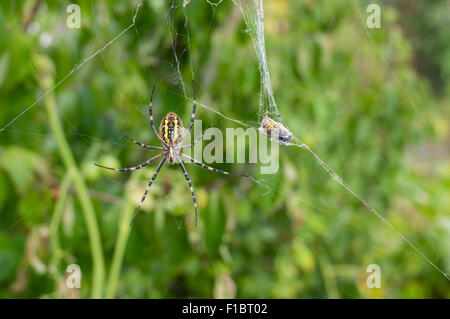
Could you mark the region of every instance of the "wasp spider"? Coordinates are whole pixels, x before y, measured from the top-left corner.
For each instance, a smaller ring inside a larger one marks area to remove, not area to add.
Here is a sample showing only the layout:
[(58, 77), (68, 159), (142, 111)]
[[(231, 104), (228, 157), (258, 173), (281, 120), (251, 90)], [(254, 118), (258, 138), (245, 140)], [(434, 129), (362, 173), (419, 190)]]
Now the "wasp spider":
[(249, 177), (248, 175), (234, 174), (208, 166), (197, 160), (181, 152), (181, 149), (193, 147), (203, 136), (193, 142), (195, 143), (188, 145), (180, 145), (193, 126), (196, 112), (196, 98), (194, 85), (192, 83), (194, 100), (193, 109), (190, 123), (186, 131), (181, 118), (173, 112), (169, 112), (162, 120), (159, 129), (159, 134), (154, 125), (152, 110), (152, 103), (155, 87), (154, 85), (152, 91), (149, 106), (149, 114), (150, 124), (155, 134), (162, 143), (162, 147), (152, 146), (141, 143), (127, 136), (124, 137), (145, 149), (152, 149), (161, 150), (162, 152), (137, 166), (117, 169), (103, 166), (96, 163), (94, 164), (98, 166), (107, 169), (117, 171), (133, 171), (139, 169), (148, 165), (155, 160), (161, 158), (156, 170), (148, 184), (140, 202), (130, 223), (131, 226), (137, 214), (161, 168), (166, 161), (170, 164), (179, 164), (189, 185), (195, 209), (195, 224), (197, 227), (197, 202), (191, 180), (181, 159), (183, 157), (202, 167), (215, 172), (226, 175)]

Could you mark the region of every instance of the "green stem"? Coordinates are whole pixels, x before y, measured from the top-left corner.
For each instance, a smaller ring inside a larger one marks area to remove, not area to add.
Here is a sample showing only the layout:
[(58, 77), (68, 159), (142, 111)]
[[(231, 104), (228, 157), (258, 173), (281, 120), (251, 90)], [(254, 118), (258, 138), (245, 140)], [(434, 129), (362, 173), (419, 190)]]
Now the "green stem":
[(321, 248), (318, 254), (316, 254), (319, 264), (319, 268), (321, 271), (328, 297), (332, 299), (339, 299), (340, 297), (339, 291), (336, 278), (333, 267), (329, 261), (325, 253), (324, 253)]
[(128, 238), (131, 228), (129, 224), (130, 221), (134, 212), (133, 207), (126, 199), (124, 205), (123, 203), (123, 208), (120, 221), (118, 227), (119, 232), (116, 243), (111, 268), (108, 279), (106, 289), (106, 298), (114, 298), (116, 291), (120, 274), (122, 263), (127, 242)]
[[(50, 127), (55, 138), (59, 151), (61, 157), (68, 171), (73, 173), (73, 181), (86, 223), (92, 255), (93, 263), (93, 279), (91, 295), (92, 298), (101, 298), (102, 296), (105, 273), (104, 259), (100, 234), (93, 205), (91, 201), (83, 178), (76, 164), (72, 153), (65, 136), (57, 111), (55, 97), (53, 93), (49, 93), (45, 99), (45, 106), (47, 111)], [(45, 90), (50, 90), (54, 84), (51, 72), (52, 66), (50, 61), (40, 56), (36, 64), (41, 76), (41, 82)]]
[(62, 252), (60, 243), (59, 238), (59, 227), (62, 216), (66, 202), (67, 197), (71, 182), (72, 182), (72, 175), (69, 171), (64, 177), (59, 187), (58, 192), (58, 198), (56, 203), (54, 209), (51, 219), (49, 228), (51, 249), (52, 257), (50, 263), (51, 267), (56, 271), (58, 270), (59, 266), (59, 262), (62, 256)]

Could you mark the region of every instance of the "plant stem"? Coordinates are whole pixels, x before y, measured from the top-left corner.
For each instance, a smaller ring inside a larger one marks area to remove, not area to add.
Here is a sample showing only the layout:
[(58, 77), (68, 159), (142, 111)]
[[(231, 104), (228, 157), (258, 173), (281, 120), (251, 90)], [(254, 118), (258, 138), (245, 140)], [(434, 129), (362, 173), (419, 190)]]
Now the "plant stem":
[(105, 298), (114, 298), (116, 292), (122, 264), (123, 259), (128, 237), (131, 229), (129, 223), (132, 217), (134, 211), (132, 205), (125, 199), (121, 215), (121, 219), (118, 226), (119, 234), (116, 243), (111, 267), (107, 283), (106, 290)]
[(62, 254), (59, 238), (59, 226), (66, 202), (67, 197), (72, 180), (72, 176), (71, 172), (67, 172), (62, 181), (58, 190), (58, 196), (51, 219), (49, 228), (51, 249), (52, 257), (50, 263), (53, 270), (57, 273), (59, 264)]
[(319, 264), (319, 268), (322, 274), (323, 279), (328, 298), (337, 299), (341, 298), (340, 295), (339, 290), (337, 286), (337, 282), (333, 267), (334, 266), (330, 263), (326, 254), (322, 249), (319, 249), (318, 253), (315, 253)]
[[(73, 181), (77, 192), (77, 196), (80, 203), (87, 227), (93, 263), (93, 278), (91, 296), (93, 298), (101, 298), (102, 296), (105, 273), (104, 268), (104, 260), (101, 239), (93, 205), (89, 197), (86, 185), (82, 176), (76, 164), (72, 153), (65, 136), (59, 117), (56, 106), (55, 95), (52, 93), (47, 95), (44, 102), (48, 116), (50, 127), (55, 138), (60, 155), (68, 171), (73, 174)], [(37, 62), (38, 70), (41, 76), (41, 83), (46, 90), (52, 87), (54, 81), (51, 72), (52, 66), (51, 61), (47, 60), (42, 56), (38, 56)]]

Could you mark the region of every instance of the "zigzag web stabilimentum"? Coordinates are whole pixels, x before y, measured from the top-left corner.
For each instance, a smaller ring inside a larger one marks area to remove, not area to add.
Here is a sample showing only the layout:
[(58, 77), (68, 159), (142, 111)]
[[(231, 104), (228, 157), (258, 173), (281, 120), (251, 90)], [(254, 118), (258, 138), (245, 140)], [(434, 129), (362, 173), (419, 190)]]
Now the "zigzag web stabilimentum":
[[(265, 116), (274, 118), (273, 121), (278, 122), (283, 129), (282, 119), (274, 98), (270, 78), (269, 70), (266, 56), (264, 36), (264, 13), (262, 0), (232, 0), (241, 10), (244, 17), (247, 28), (247, 32), (251, 38), (258, 62), (261, 82), (260, 101), (258, 117), (261, 121)], [(428, 263), (449, 280), (450, 280), (450, 275), (444, 271), (433, 262), (394, 226), (363, 198), (359, 195), (333, 170), (307, 145), (287, 130), (287, 134), (291, 134), (293, 143), (289, 142), (282, 142), (283, 145), (306, 149), (315, 159), (318, 164), (338, 183), (348, 192), (367, 208), (367, 210), (378, 218), (398, 235)]]

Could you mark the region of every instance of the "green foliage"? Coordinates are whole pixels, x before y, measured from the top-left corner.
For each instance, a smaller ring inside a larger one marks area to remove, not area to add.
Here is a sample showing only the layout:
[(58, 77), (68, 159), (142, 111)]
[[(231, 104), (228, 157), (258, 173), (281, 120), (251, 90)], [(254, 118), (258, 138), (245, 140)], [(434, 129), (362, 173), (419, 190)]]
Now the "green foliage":
[[(259, 77), (257, 60), (240, 11), (231, 1), (224, 1), (216, 8), (203, 1), (192, 1), (184, 8), (178, 0), (174, 10), (163, 0), (144, 2), (133, 27), (77, 71), (0, 134), (0, 297), (63, 298), (98, 296), (128, 298), (192, 297), (291, 298), (450, 297), (447, 280), (413, 251), (404, 241), (329, 177), (309, 152), (297, 148), (281, 147), (279, 173), (261, 177), (258, 164), (212, 164), (217, 167), (235, 172), (247, 171), (270, 187), (271, 192), (249, 180), (224, 176), (187, 164), (199, 205), (199, 226), (194, 228), (194, 211), (188, 186), (179, 167), (164, 166), (133, 225), (128, 225), (155, 166), (127, 174), (102, 170), (92, 165), (95, 161), (111, 167), (131, 167), (154, 155), (121, 138), (124, 134), (150, 145), (160, 144), (148, 124), (147, 105), (153, 83), (158, 84), (154, 100), (154, 116), (157, 122), (170, 110), (189, 120), (193, 101), (186, 99), (178, 75), (183, 77), (188, 98), (192, 93), (189, 83), (194, 74), (198, 101), (229, 117), (258, 126)], [(357, 193), (361, 195), (439, 267), (450, 270), (449, 164), (446, 155), (450, 93), (448, 57), (448, 21), (444, 1), (398, 2), (393, 6), (382, 4), (382, 29), (365, 30), (366, 1), (310, 1), (264, 0), (266, 48), (275, 98), (286, 126), (332, 167)], [(81, 29), (67, 29), (65, 3), (43, 2), (28, 0), (19, 5), (4, 0), (0, 5), (0, 127), (4, 126), (43, 94), (51, 82), (58, 83), (76, 66), (130, 25), (137, 3), (133, 1), (79, 1), (82, 17)], [(203, 130), (210, 125), (224, 130), (237, 124), (199, 106), (196, 118), (203, 120)], [(72, 263), (80, 265), (83, 274), (81, 290), (66, 289), (66, 266)], [(375, 263), (382, 269), (381, 289), (368, 289), (366, 266)], [(52, 36), (50, 46), (44, 45), (45, 34)], [(94, 244), (97, 232), (102, 243)]]

